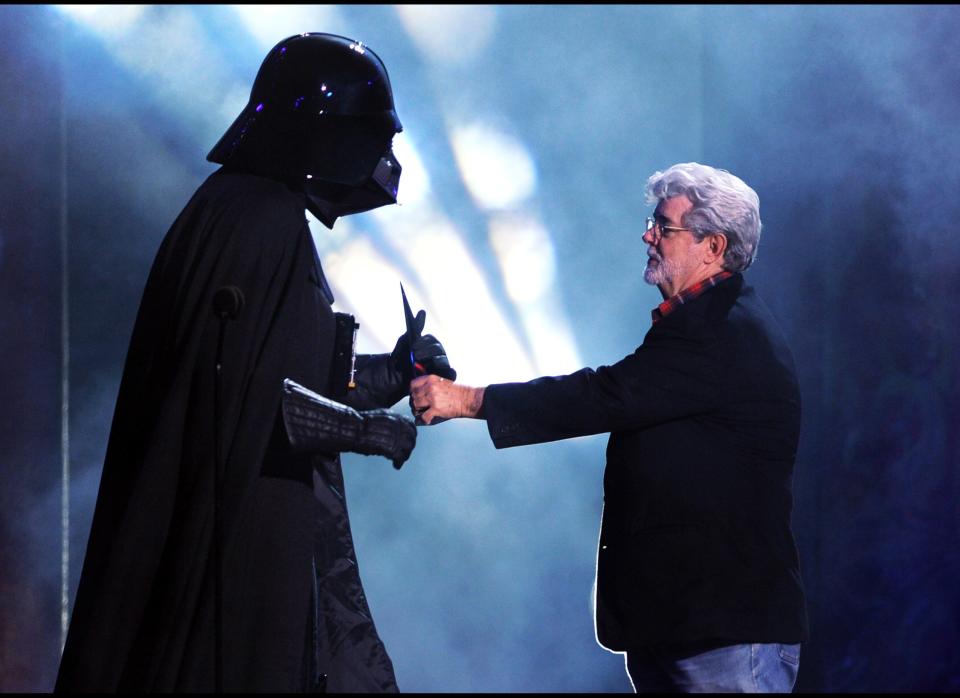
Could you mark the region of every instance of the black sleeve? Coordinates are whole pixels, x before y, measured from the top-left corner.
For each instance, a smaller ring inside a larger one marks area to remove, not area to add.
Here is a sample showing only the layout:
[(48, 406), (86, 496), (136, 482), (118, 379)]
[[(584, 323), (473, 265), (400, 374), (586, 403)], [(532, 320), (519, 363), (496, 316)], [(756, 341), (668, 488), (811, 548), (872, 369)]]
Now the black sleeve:
[(289, 445), (293, 453), (319, 452), (329, 454), (345, 451), (354, 451), (363, 427), (363, 418), (358, 411), (348, 406), (315, 393), (288, 379), (284, 381), (281, 408), (282, 420)]
[(358, 354), (356, 358), (354, 379), (355, 387), (347, 390), (340, 399), (345, 404), (359, 410), (365, 410), (391, 407), (408, 394), (409, 386), (393, 368), (391, 354)]
[(595, 369), (585, 368), (566, 376), (542, 377), (528, 382), (490, 385), (485, 390), (483, 408), (494, 445), (499, 448), (538, 443), (594, 434), (647, 427), (673, 419), (711, 411), (720, 401), (722, 373), (713, 343), (702, 338), (691, 339), (669, 331), (651, 332), (636, 351), (615, 364)]

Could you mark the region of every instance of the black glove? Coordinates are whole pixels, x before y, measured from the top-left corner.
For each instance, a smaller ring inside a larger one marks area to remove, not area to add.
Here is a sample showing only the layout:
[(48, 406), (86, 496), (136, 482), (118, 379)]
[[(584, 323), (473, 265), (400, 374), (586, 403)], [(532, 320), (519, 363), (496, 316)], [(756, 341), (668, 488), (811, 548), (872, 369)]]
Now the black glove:
[[(368, 409), (374, 407), (390, 407), (408, 394), (410, 381), (415, 378), (406, 333), (398, 339), (392, 354), (357, 354), (355, 365), (355, 380), (357, 388), (348, 392), (342, 399), (358, 409)], [(426, 371), (454, 381), (458, 374), (450, 365), (442, 344), (432, 335), (420, 336), (425, 320), (425, 311), (421, 310), (416, 317), (417, 336), (414, 342), (414, 358)]]
[[(425, 322), (426, 312), (420, 309), (415, 318), (415, 338), (413, 344), (413, 353), (415, 361), (421, 365), (427, 374), (434, 374), (452, 381), (456, 379), (457, 373), (449, 364), (448, 358), (442, 345), (433, 335), (421, 335)], [(413, 367), (410, 361), (410, 349), (406, 333), (399, 338), (395, 347), (390, 356), (395, 369), (401, 372), (404, 383), (408, 384), (415, 377)]]
[(416, 440), (416, 426), (411, 418), (382, 409), (359, 412), (350, 407), (317, 394), (286, 378), (283, 384), (282, 414), (289, 442), (294, 452), (339, 452), (346, 451), (388, 457), (399, 470), (412, 453)]
[(417, 430), (413, 420), (409, 417), (383, 409), (359, 412), (363, 422), (354, 450), (359, 453), (385, 456), (391, 460), (398, 471), (411, 454), (416, 442)]

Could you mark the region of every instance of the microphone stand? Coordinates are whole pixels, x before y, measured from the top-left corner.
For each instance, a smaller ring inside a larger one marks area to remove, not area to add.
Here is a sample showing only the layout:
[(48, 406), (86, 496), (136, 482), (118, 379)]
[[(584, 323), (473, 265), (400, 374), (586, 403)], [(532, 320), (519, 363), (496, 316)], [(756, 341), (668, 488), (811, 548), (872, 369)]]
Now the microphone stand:
[(214, 474), (214, 594), (215, 606), (214, 610), (215, 620), (214, 654), (215, 668), (215, 693), (220, 694), (222, 690), (222, 643), (221, 636), (222, 614), (222, 560), (221, 541), (222, 537), (221, 524), (221, 484), (222, 477), (221, 442), (221, 367), (222, 350), (227, 318), (226, 314), (220, 316), (215, 372), (214, 417), (215, 426), (214, 439), (214, 453), (215, 457)]
[(221, 508), (222, 484), (224, 465), (221, 452), (222, 418), (222, 352), (227, 321), (236, 317), (243, 305), (244, 299), (242, 292), (235, 286), (226, 286), (219, 289), (214, 295), (213, 304), (214, 313), (219, 317), (219, 329), (215, 363), (214, 420), (214, 598), (214, 651), (215, 673), (215, 693), (221, 693), (223, 668), (222, 645), (222, 516)]

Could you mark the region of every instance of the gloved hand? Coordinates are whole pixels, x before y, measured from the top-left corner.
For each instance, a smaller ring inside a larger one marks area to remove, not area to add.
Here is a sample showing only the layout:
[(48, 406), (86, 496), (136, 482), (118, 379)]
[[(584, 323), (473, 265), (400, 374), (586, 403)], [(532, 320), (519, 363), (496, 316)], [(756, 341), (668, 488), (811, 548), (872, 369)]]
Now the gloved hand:
[[(448, 358), (442, 345), (432, 334), (421, 335), (425, 322), (426, 312), (420, 309), (415, 318), (415, 332), (416, 336), (413, 343), (413, 353), (415, 361), (422, 366), (426, 374), (434, 374), (452, 381), (456, 379), (457, 373), (450, 365)], [(394, 367), (401, 375), (402, 382), (406, 385), (415, 377), (414, 370), (410, 360), (410, 348), (408, 342), (407, 335), (403, 334), (398, 340), (391, 355), (391, 362)]]
[(394, 468), (399, 470), (411, 454), (416, 442), (417, 432), (414, 420), (404, 415), (397, 414), (385, 409), (377, 409), (359, 412), (363, 420), (353, 450), (361, 454), (385, 456), (392, 461)]
[[(405, 333), (399, 338), (391, 354), (358, 354), (355, 363), (357, 388), (346, 395), (344, 401), (359, 409), (391, 406), (408, 394), (410, 381), (415, 377), (407, 337)], [(450, 365), (442, 344), (432, 335), (419, 336), (425, 322), (425, 311), (421, 310), (415, 318), (414, 358), (426, 371), (452, 381), (456, 379), (457, 373)]]
[(290, 379), (284, 379), (281, 404), (282, 416), (289, 444), (293, 453), (333, 453), (346, 451), (388, 457), (398, 471), (409, 457), (416, 443), (416, 426), (410, 417), (381, 409), (360, 411), (314, 392)]

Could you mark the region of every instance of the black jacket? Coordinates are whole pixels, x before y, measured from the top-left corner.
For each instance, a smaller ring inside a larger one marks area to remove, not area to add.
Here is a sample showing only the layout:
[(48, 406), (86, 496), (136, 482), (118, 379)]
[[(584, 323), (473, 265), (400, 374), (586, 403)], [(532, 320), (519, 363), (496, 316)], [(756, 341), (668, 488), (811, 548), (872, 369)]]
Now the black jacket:
[(286, 456), (277, 417), (284, 377), (323, 393), (328, 390), (336, 321), (306, 220), (304, 197), (271, 180), (221, 170), (208, 177), (172, 226), (155, 259), (141, 302), (122, 378), (78, 593), (56, 685), (57, 691), (208, 692), (214, 689), (213, 446), (214, 367), (219, 326), (211, 305), (215, 292), (224, 285), (238, 285), (246, 299), (238, 317), (227, 325), (223, 345), (223, 384), (221, 448), (225, 464), (222, 488), (223, 554), (223, 690), (230, 692), (315, 690), (323, 673), (330, 691), (396, 691), (392, 665), (374, 627), (357, 572), (339, 459)]
[(738, 273), (683, 305), (651, 327), (637, 351), (615, 364), (525, 383), (492, 385), (485, 391), (484, 410), (497, 449), (610, 431), (604, 480), (604, 505), (598, 555), (596, 617), (598, 641), (616, 651), (658, 643), (715, 640), (794, 643), (807, 639), (807, 620), (797, 552), (791, 530), (792, 476), (800, 427), (800, 397), (792, 355), (771, 313)]

